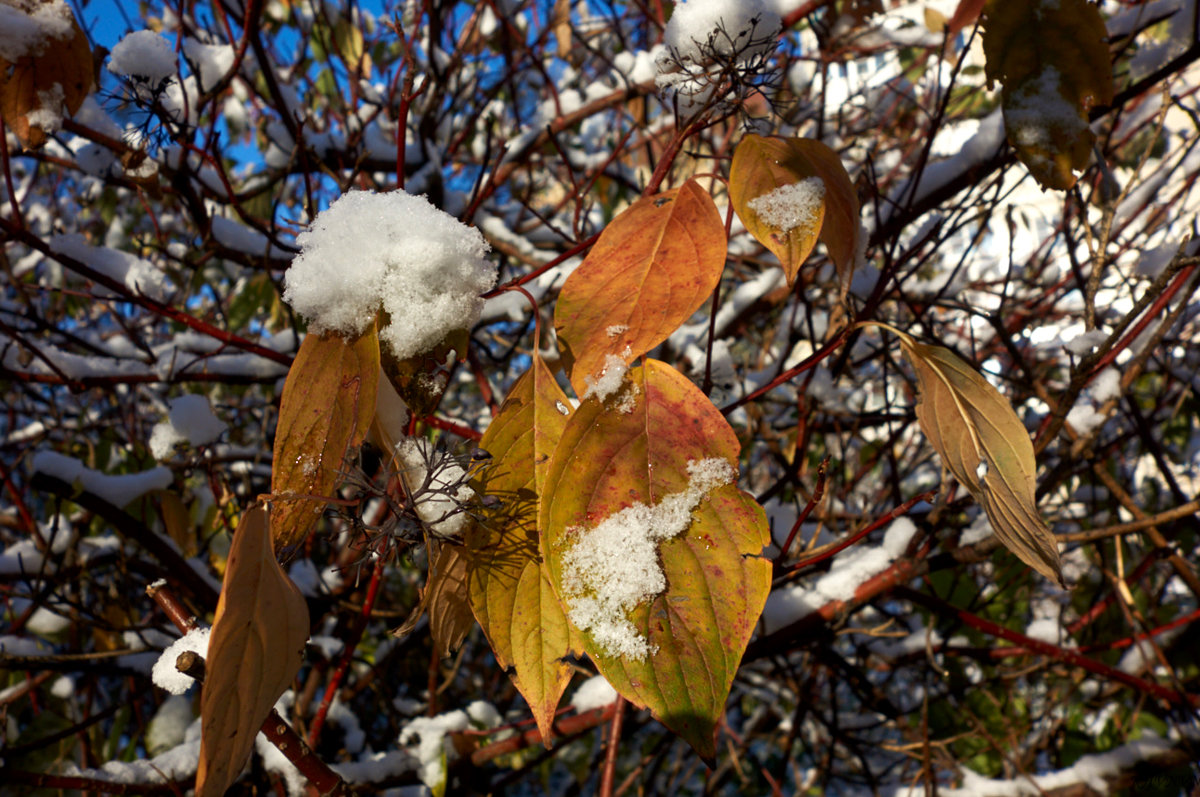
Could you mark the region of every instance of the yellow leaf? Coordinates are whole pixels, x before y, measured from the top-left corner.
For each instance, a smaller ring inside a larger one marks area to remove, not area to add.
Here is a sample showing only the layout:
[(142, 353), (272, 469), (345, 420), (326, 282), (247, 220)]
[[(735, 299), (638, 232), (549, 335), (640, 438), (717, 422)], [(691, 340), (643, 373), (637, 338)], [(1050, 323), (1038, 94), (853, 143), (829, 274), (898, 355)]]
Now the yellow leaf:
[(309, 619), (306, 602), (273, 556), (268, 511), (260, 504), (246, 512), (234, 536), (211, 634), (201, 701), (202, 736), (196, 787), (197, 797), (220, 797), (239, 775), (254, 746), (255, 737), (279, 696), (290, 684), (301, 666), (303, 649), (309, 635)]
[(887, 327), (900, 336), (903, 351), (917, 372), (920, 395), (916, 413), (921, 427), (951, 473), (983, 507), (998, 539), (1026, 564), (1064, 587), (1057, 542), (1037, 511), (1035, 493), (1036, 460), (1029, 434), (1007, 400), (975, 370), (946, 348), (918, 343), (910, 335)]
[(987, 0), (983, 41), (988, 82), (1002, 81), (1002, 102), (1008, 140), (1034, 177), (1045, 187), (1066, 190), (1075, 184), (1077, 172), (1087, 167), (1095, 137), (1089, 127), (1089, 112), (1092, 107), (1113, 102), (1111, 61), (1106, 41), (1106, 29), (1097, 7), (1086, 0)]
[(374, 418), (380, 371), (379, 346), (374, 323), (363, 335), (349, 342), (335, 334), (306, 336), (289, 372), (283, 393), (273, 455), (272, 492), (276, 498), (271, 512), (276, 551), (284, 553), (300, 543), (326, 507), (322, 497), (330, 496), (341, 480), (347, 451), (361, 444)]
[(736, 212), (749, 232), (780, 260), (789, 285), (793, 284), (803, 263), (811, 253), (818, 239), (823, 241), (837, 269), (842, 295), (848, 290), (858, 246), (859, 226), (859, 207), (856, 192), (837, 154), (821, 142), (797, 138), (767, 137), (752, 134), (746, 136), (736, 149), (730, 171), (730, 198)]
[(4, 4), (25, 15), (38, 17), (35, 24), (50, 33), (45, 37), (28, 39), (24, 50), (11, 62), (0, 57), (0, 116), (25, 147), (36, 148), (44, 145), (48, 134), (57, 130), (62, 116), (75, 113), (91, 91), (94, 83), (94, 67), (87, 39), (68, 6), (61, 0), (0, 0)]
[(573, 673), (564, 659), (570, 653), (582, 653), (582, 644), (570, 627), (539, 552), (538, 512), (549, 461), (567, 423), (568, 399), (543, 361), (535, 354), (531, 368), (517, 381), (479, 445), (494, 455), (493, 463), (485, 472), (485, 493), (500, 500), (500, 506), (466, 535), (469, 564), (470, 599), (473, 609), (500, 665), (513, 670), (513, 682), (530, 706), (544, 741), (549, 745), (554, 713)]

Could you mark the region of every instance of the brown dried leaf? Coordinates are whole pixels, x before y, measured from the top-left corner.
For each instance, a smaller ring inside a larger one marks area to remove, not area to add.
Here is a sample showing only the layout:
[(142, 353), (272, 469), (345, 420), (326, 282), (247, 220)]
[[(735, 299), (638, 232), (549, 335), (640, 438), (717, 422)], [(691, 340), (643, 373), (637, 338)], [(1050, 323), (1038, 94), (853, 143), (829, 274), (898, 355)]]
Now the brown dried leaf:
[(1007, 400), (976, 371), (945, 347), (920, 344), (908, 335), (893, 329), (900, 336), (902, 348), (918, 375), (920, 399), (915, 412), (922, 429), (940, 455), (945, 466), (983, 507), (1000, 542), (1036, 571), (1064, 587), (1056, 539), (1037, 512), (1035, 493), (1036, 460), (1029, 434)]
[(267, 509), (260, 504), (246, 512), (234, 536), (210, 638), (201, 703), (202, 735), (196, 786), (197, 797), (220, 797), (239, 775), (252, 750), (256, 735), (277, 699), (291, 683), (301, 665), (303, 649), (309, 635), (309, 619), (306, 601), (274, 558)]
[[(49, 133), (54, 132), (62, 115), (75, 113), (92, 90), (94, 79), (92, 54), (85, 36), (66, 3), (49, 0), (0, 0), (3, 4), (29, 15), (38, 12), (40, 16), (57, 14), (66, 32), (58, 36), (29, 42), (28, 50), (11, 63), (0, 57), (0, 115), (26, 148), (38, 148), (44, 144)], [(46, 5), (55, 5), (54, 10), (45, 10)]]

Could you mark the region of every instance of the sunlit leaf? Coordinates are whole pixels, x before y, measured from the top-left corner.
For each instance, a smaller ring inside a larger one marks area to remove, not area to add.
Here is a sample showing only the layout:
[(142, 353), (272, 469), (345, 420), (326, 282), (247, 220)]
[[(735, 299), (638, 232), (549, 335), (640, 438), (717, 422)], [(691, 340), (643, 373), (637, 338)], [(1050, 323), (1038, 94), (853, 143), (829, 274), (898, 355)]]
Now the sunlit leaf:
[(577, 394), (582, 396), (588, 389), (587, 378), (597, 379), (606, 367), (606, 359), (611, 356), (629, 363), (663, 341), (697, 310), (717, 286), (725, 262), (727, 241), (722, 220), (710, 196), (691, 179), (683, 187), (634, 202), (607, 226), (583, 264), (565, 281), (555, 311), (555, 323), (570, 369), (569, 376)]
[(819, 141), (797, 138), (768, 137), (751, 134), (744, 137), (736, 149), (730, 171), (730, 199), (740, 219), (753, 236), (779, 258), (789, 285), (793, 283), (802, 265), (811, 253), (818, 239), (823, 241), (836, 267), (843, 295), (848, 288), (853, 271), (859, 236), (859, 206), (856, 192), (837, 154)]
[(336, 335), (307, 334), (292, 365), (284, 387), (273, 455), (272, 489), (275, 499), (272, 510), (272, 527), (276, 551), (285, 552), (301, 542), (326, 507), (322, 498), (330, 496), (341, 480), (347, 452), (360, 445), (374, 417), (380, 365), (376, 328), (373, 323), (363, 335), (351, 341)]
[(305, 600), (281, 568), (273, 554), (268, 512), (260, 504), (246, 512), (234, 536), (210, 638), (201, 703), (202, 733), (196, 792), (199, 797), (220, 797), (239, 775), (254, 746), (255, 737), (279, 696), (289, 687), (302, 662), (303, 649), (309, 636), (309, 617)]
[(983, 507), (998, 539), (1031, 568), (1063, 586), (1057, 542), (1037, 511), (1035, 492), (1036, 460), (1029, 434), (1007, 400), (976, 371), (945, 347), (921, 344), (899, 330), (891, 330), (900, 336), (902, 349), (917, 372), (920, 396), (916, 412), (921, 428), (940, 455), (945, 466)]
[[(651, 360), (627, 374), (634, 402), (628, 413), (605, 408), (600, 402), (586, 401), (571, 415), (550, 463), (541, 511), (542, 549), (559, 598), (570, 595), (571, 577), (563, 569), (582, 537), (624, 509), (639, 513), (685, 497), (695, 484), (688, 465), (709, 461), (728, 472), (729, 481), (684, 503), (686, 530), (656, 545), (666, 589), (629, 609), (617, 622), (633, 632), (632, 641), (645, 647), (646, 656), (630, 655), (597, 638), (597, 628), (583, 630), (587, 652), (611, 684), (632, 703), (645, 707), (704, 756), (714, 755), (713, 731), (723, 712), (734, 674), (769, 592), (771, 564), (759, 555), (770, 539), (763, 510), (734, 484), (740, 445), (731, 427), (703, 393), (680, 373), (664, 363)], [(611, 549), (611, 565), (640, 567), (645, 563), (633, 556), (642, 546), (632, 539)], [(590, 599), (604, 600), (595, 592), (566, 601), (576, 611)]]
[(516, 383), (479, 445), (495, 457), (485, 473), (485, 493), (501, 501), (500, 507), (469, 531), (466, 540), (471, 563), (469, 580), (471, 604), (501, 666), (513, 669), (513, 681), (530, 706), (544, 740), (548, 740), (555, 711), (572, 674), (563, 657), (582, 651), (581, 642), (574, 638), (541, 559), (537, 528), (541, 491), (552, 454), (567, 423), (570, 402), (540, 357), (535, 356), (530, 369)]
[[(44, 144), (49, 133), (57, 129), (57, 120), (78, 110), (94, 86), (94, 69), (91, 51), (86, 37), (66, 3), (57, 3), (58, 9), (64, 17), (69, 17), (69, 34), (60, 38), (51, 37), (44, 41), (31, 41), (29, 51), (11, 63), (0, 57), (0, 116), (25, 147), (38, 148)], [(5, 5), (27, 14), (43, 13), (48, 0), (0, 0)]]
[(1066, 189), (1074, 185), (1077, 171), (1086, 168), (1095, 138), (1089, 127), (1089, 111), (1093, 106), (1110, 104), (1113, 99), (1112, 65), (1106, 41), (1106, 28), (1097, 6), (1085, 0), (987, 0), (983, 39), (988, 83), (1002, 81), (1002, 99), (1007, 137), (1022, 161), (1043, 187)]

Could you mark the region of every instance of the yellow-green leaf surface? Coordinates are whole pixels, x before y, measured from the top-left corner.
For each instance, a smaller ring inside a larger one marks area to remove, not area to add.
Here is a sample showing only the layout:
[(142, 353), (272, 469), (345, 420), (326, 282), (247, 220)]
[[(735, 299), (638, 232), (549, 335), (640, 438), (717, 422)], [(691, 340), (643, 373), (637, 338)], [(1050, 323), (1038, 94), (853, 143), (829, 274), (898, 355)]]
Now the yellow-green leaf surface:
[(588, 390), (587, 378), (599, 379), (611, 355), (629, 363), (663, 341), (700, 307), (718, 285), (726, 258), (727, 242), (723, 222), (710, 196), (692, 179), (680, 188), (636, 201), (608, 225), (582, 265), (565, 281), (556, 306), (555, 323), (576, 393), (581, 396)]
[(1056, 540), (1037, 511), (1035, 493), (1036, 460), (1030, 436), (1006, 399), (975, 370), (946, 348), (921, 344), (906, 334), (900, 333), (902, 348), (918, 374), (920, 397), (916, 412), (921, 428), (940, 455), (945, 466), (983, 507), (998, 539), (1024, 562), (1043, 575), (1062, 585), (1061, 565)]
[(537, 527), (541, 491), (552, 454), (566, 426), (570, 403), (544, 362), (535, 354), (532, 366), (516, 383), (479, 444), (494, 457), (486, 473), (485, 493), (501, 500), (500, 509), (477, 524), (467, 534), (470, 597), (473, 610), (501, 666), (513, 669), (513, 681), (530, 706), (544, 740), (549, 743), (554, 713), (572, 674), (563, 657), (583, 650), (574, 637), (541, 560)]
[(271, 517), (275, 550), (285, 554), (302, 541), (326, 507), (321, 497), (331, 496), (341, 479), (347, 451), (361, 444), (374, 418), (380, 368), (380, 354), (375, 324), (354, 341), (335, 335), (307, 334), (287, 376), (282, 398), (273, 456), (272, 491), (275, 497)]
[(309, 619), (306, 601), (274, 558), (267, 510), (260, 505), (246, 512), (233, 538), (210, 638), (201, 702), (202, 736), (196, 787), (198, 797), (220, 797), (239, 775), (253, 748), (255, 737), (277, 699), (290, 685), (301, 665), (303, 650), (309, 636)]
[[(823, 241), (836, 267), (843, 294), (848, 288), (853, 271), (859, 233), (859, 206), (856, 192), (837, 154), (819, 141), (799, 138), (768, 137), (751, 134), (745, 137), (736, 149), (730, 171), (730, 199), (736, 212), (749, 232), (780, 260), (789, 285), (793, 284), (800, 269), (819, 239)], [(783, 188), (798, 184), (817, 177), (824, 187), (820, 207), (804, 221), (786, 229), (766, 223), (752, 205), (757, 200)]]
[(1077, 181), (1074, 172), (1086, 168), (1095, 138), (1089, 127), (1089, 110), (1095, 105), (1107, 105), (1113, 101), (1112, 70), (1105, 25), (1097, 7), (1086, 0), (988, 0), (985, 7), (983, 42), (988, 82), (1002, 81), (1002, 102), (1008, 140), (1039, 183), (1048, 188), (1069, 189)]
[(641, 511), (689, 491), (689, 463), (713, 459), (726, 464), (731, 481), (704, 493), (690, 511), (690, 527), (657, 546), (667, 589), (628, 610), (626, 618), (651, 651), (646, 656), (615, 655), (590, 631), (584, 630), (585, 649), (609, 682), (632, 703), (645, 707), (704, 756), (714, 755), (714, 728), (721, 716), (735, 672), (770, 589), (771, 565), (759, 555), (770, 539), (763, 510), (734, 484), (740, 445), (731, 427), (704, 394), (674, 368), (651, 359), (628, 373), (635, 400), (629, 412), (608, 409), (599, 401), (585, 401), (570, 417), (549, 466), (541, 511), (542, 550), (558, 595), (564, 597), (564, 560), (583, 535), (622, 510)]

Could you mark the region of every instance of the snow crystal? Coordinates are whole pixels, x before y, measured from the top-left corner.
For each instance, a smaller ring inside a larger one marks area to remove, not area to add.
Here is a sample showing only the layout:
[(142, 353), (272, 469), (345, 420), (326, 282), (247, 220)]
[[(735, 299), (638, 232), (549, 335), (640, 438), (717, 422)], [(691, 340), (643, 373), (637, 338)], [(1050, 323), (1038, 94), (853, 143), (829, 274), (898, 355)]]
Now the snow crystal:
[(176, 661), (181, 653), (192, 651), (202, 656), (207, 656), (210, 628), (195, 628), (177, 640), (162, 652), (152, 669), (152, 679), (157, 686), (175, 695), (181, 695), (189, 689), (194, 682), (193, 678), (179, 671), (176, 667)]
[(616, 691), (603, 675), (597, 675), (585, 681), (577, 688), (572, 698), (571, 705), (577, 712), (581, 713), (606, 706), (616, 701), (618, 695)]
[(118, 475), (111, 475), (87, 468), (78, 460), (50, 451), (39, 451), (33, 457), (32, 468), (35, 473), (41, 473), (78, 486), (117, 507), (123, 507), (151, 490), (168, 488), (173, 482), (172, 472), (164, 467), (158, 467), (142, 472)]
[(484, 302), (479, 295), (491, 288), (496, 279), (496, 268), (483, 258), (489, 248), (479, 232), (433, 206), (426, 198), (401, 192), (380, 194), (352, 190), (316, 217), (311, 227), (296, 239), (302, 250), (286, 274), (284, 300), (309, 320), (314, 331), (335, 331), (345, 335), (360, 334), (383, 307), (388, 322), (379, 335), (401, 360), (431, 349), (456, 329), (469, 328), (478, 318)]
[(753, 198), (747, 203), (761, 222), (785, 232), (801, 226), (815, 228), (819, 220), (825, 194), (824, 182), (818, 177), (810, 177), (795, 183), (781, 186), (770, 192)]
[(654, 650), (628, 619), (627, 613), (636, 606), (667, 589), (666, 578), (659, 561), (658, 544), (683, 532), (690, 525), (692, 511), (709, 492), (734, 480), (737, 472), (725, 459), (711, 458), (687, 463), (690, 485), (681, 492), (667, 496), (653, 508), (639, 502), (615, 513), (593, 528), (573, 527), (567, 530), (570, 547), (562, 558), (563, 585), (570, 619), (577, 627), (590, 633), (601, 651), (608, 655), (642, 659)]
[[(466, 527), (467, 515), (461, 508), (475, 498), (475, 493), (467, 483), (467, 474), (459, 464), (443, 453), (435, 451), (428, 441), (422, 439), (406, 438), (396, 445), (396, 456), (404, 468), (405, 482), (414, 496), (416, 512), (435, 534), (445, 537), (459, 536)], [(433, 471), (427, 467), (432, 464)]]
[(171, 45), (164, 37), (150, 30), (142, 30), (130, 33), (114, 46), (111, 52), (107, 68), (114, 74), (122, 77), (142, 79), (156, 87), (163, 80), (176, 74), (176, 57)]
[(626, 346), (622, 356), (609, 354), (605, 358), (604, 365), (598, 376), (586, 375), (585, 379), (586, 389), (580, 398), (584, 400), (595, 397), (598, 401), (603, 402), (620, 388), (623, 382), (629, 366), (624, 357), (631, 356), (631, 348)]
[(16, 3), (0, 3), (0, 60), (15, 62), (23, 57), (41, 55), (52, 39), (65, 40), (71, 36), (74, 18), (67, 4), (61, 0), (49, 0), (43, 3), (32, 0), (16, 0)]
[(470, 727), (470, 719), (466, 711), (456, 710), (433, 717), (419, 717), (412, 720), (400, 734), (400, 744), (406, 746), (420, 761), (419, 775), (422, 782), (435, 791), (443, 784), (446, 778), (445, 762), (456, 757), (456, 751), (451, 741), (446, 738), (447, 734), (465, 730)]
[(710, 58), (713, 53), (727, 56), (743, 52), (751, 42), (758, 45), (745, 55), (764, 52), (772, 46), (774, 37), (781, 27), (781, 19), (764, 0), (687, 0), (676, 4), (664, 32), (664, 43), (678, 61), (702, 63)]
[(214, 415), (207, 398), (198, 394), (189, 394), (170, 400), (168, 420), (158, 424), (153, 428), (148, 445), (156, 461), (166, 459), (173, 453), (176, 445), (186, 443), (196, 447), (214, 442), (228, 427)]

